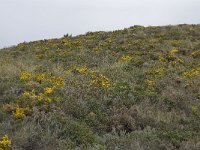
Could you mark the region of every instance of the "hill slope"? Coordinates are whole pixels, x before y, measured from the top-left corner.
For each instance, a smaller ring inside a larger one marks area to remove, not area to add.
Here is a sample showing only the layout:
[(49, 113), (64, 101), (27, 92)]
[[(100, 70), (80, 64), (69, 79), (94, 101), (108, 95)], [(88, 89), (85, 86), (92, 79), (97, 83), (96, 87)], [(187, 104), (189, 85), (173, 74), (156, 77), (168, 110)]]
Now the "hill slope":
[(150, 149), (200, 149), (200, 114), (200, 25), (179, 25), (177, 26), (149, 27), (136, 26), (122, 30), (110, 32), (89, 32), (85, 35), (81, 35), (73, 37), (67, 35), (62, 38), (23, 43), (13, 47), (0, 50), (0, 138), (4, 137), (0, 142), (0, 149), (6, 149), (6, 147), (17, 150), (39, 150), (49, 149), (53, 150), (76, 149)]

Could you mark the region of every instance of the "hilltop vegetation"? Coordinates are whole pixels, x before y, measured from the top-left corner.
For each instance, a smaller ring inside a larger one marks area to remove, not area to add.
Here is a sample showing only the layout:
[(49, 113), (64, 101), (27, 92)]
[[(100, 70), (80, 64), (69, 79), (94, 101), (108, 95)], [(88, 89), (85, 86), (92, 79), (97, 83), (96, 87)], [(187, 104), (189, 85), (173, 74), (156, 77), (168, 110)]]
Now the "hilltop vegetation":
[(12, 149), (15, 150), (55, 150), (78, 149), (95, 149), (102, 150), (107, 149), (111, 150), (114, 149), (127, 150), (131, 149), (142, 150), (171, 150), (175, 149), (186, 150), (200, 150), (200, 25), (179, 25), (177, 26), (149, 27), (135, 26), (122, 30), (110, 32), (89, 32), (84, 35), (75, 36), (75, 37), (67, 35), (59, 39), (51, 39), (19, 44), (19, 45), (0, 50), (0, 150)]

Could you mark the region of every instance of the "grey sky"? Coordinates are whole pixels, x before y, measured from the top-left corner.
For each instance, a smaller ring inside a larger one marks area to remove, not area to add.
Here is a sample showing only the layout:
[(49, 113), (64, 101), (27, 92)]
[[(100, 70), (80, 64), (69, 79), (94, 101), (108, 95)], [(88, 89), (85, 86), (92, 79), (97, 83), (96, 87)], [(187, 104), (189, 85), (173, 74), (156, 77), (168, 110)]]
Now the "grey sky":
[(0, 0), (0, 47), (10, 46), (19, 43), (19, 42), (36, 40), (61, 37), (65, 34), (68, 33), (73, 35), (82, 34), (88, 31), (104, 30), (105, 31), (119, 29), (135, 25), (156, 25), (179, 24), (185, 23), (190, 24), (200, 24), (200, 0)]

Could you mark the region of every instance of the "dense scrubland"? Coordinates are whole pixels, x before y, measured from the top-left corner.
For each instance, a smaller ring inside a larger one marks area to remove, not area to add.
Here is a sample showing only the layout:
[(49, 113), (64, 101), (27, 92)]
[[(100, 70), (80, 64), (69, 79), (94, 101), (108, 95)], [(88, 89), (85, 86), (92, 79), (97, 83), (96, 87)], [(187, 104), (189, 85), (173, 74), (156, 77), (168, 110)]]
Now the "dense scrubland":
[(176, 149), (185, 150), (200, 150), (200, 25), (178, 25), (174, 26), (151, 27), (135, 26), (121, 30), (109, 32), (89, 32), (84, 35), (75, 36), (67, 35), (59, 39), (51, 39), (19, 44), (9, 48), (0, 49), (0, 150), (54, 150), (81, 149), (102, 150), (106, 149), (111, 150), (172, 150)]

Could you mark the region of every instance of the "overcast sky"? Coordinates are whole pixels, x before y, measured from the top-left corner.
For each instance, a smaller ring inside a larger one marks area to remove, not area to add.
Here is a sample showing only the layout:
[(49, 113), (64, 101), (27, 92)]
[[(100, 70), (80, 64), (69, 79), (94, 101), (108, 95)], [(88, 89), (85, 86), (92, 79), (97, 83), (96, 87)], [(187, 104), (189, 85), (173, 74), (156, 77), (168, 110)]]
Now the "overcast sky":
[(4, 47), (17, 44), (17, 43), (25, 41), (30, 41), (44, 39), (61, 37), (67, 33), (74, 35), (81, 34), (91, 31), (103, 30), (104, 31), (119, 29), (135, 25), (157, 25), (180, 24), (184, 23), (191, 24), (200, 24), (200, 0), (0, 0), (0, 47)]

